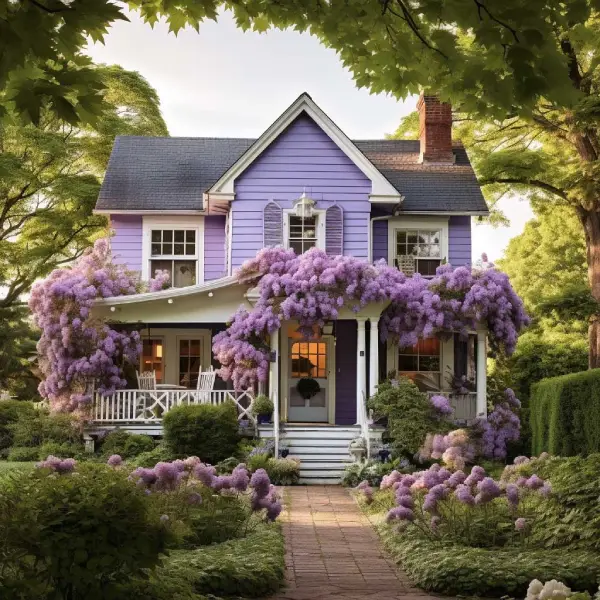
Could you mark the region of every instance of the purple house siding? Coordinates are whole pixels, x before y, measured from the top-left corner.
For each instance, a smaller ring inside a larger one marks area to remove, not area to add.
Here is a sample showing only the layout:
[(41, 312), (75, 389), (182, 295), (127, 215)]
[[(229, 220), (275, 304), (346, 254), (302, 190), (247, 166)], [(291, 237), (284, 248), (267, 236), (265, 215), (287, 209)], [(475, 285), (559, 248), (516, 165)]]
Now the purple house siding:
[(110, 240), (113, 257), (116, 263), (125, 264), (129, 269), (141, 272), (142, 266), (142, 215), (110, 215), (110, 223), (114, 233)]
[(299, 197), (304, 190), (317, 201), (316, 209), (325, 209), (336, 202), (342, 207), (344, 216), (344, 253), (366, 259), (368, 255), (368, 236), (371, 182), (309, 116), (303, 114), (294, 121), (252, 164), (236, 181), (236, 198), (232, 203), (232, 267), (237, 267), (263, 247), (263, 208), (269, 200), (274, 200), (285, 209), (292, 208), (293, 201)]
[(208, 281), (220, 278), (226, 276), (226, 220), (225, 216), (206, 216), (204, 220), (204, 280)]
[(451, 216), (449, 220), (449, 245), (448, 243), (449, 254), (448, 259), (449, 263), (455, 267), (467, 264), (471, 264), (472, 260), (471, 251), (471, 216)]
[(336, 389), (335, 420), (335, 425), (352, 425), (356, 423), (356, 398), (357, 340), (357, 322), (352, 320), (338, 320), (336, 324), (336, 341), (335, 350), (336, 370), (335, 385)]
[(373, 221), (372, 239), (373, 251), (372, 257), (374, 262), (383, 259), (387, 262), (388, 260), (388, 220)]

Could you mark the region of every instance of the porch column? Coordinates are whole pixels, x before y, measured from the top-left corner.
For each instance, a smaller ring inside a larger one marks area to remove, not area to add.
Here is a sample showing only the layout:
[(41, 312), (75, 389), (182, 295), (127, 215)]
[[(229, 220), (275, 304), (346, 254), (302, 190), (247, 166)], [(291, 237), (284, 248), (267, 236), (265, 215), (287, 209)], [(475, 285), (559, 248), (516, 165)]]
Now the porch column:
[(369, 396), (373, 396), (377, 390), (379, 371), (379, 357), (378, 353), (379, 349), (378, 328), (378, 317), (370, 317), (370, 343), (369, 366)]
[(487, 417), (487, 331), (483, 330), (477, 330), (477, 365), (476, 369), (477, 373), (476, 380), (476, 410), (477, 416)]
[(280, 361), (279, 344), (279, 340), (280, 330), (278, 330), (270, 336), (270, 349), (275, 355), (275, 361), (270, 363), (269, 372), (269, 397), (275, 402), (276, 400), (279, 404), (279, 365)]
[(366, 317), (356, 317), (357, 323), (357, 395), (356, 399), (357, 403), (357, 424), (362, 424), (363, 404), (366, 397), (367, 390), (366, 387), (366, 354), (365, 329)]

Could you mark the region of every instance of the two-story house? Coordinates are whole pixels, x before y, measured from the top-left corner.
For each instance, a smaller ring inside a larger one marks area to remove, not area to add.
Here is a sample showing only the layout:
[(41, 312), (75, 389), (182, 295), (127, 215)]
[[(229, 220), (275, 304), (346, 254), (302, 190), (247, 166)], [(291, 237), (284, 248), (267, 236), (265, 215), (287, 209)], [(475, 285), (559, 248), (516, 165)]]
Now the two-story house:
[[(300, 253), (316, 246), (332, 254), (352, 255), (368, 261), (384, 260), (406, 272), (431, 276), (443, 261), (457, 266), (471, 263), (471, 218), (489, 213), (464, 147), (453, 143), (451, 107), (428, 95), (419, 98), (420, 140), (352, 140), (304, 93), (257, 139), (120, 137), (116, 140), (95, 211), (108, 216), (114, 233), (111, 241), (113, 257), (147, 279), (157, 270), (169, 271), (172, 289), (99, 301), (97, 313), (118, 322), (142, 324), (143, 348), (140, 370), (154, 370), (158, 384), (195, 388), (199, 369), (212, 364), (211, 341), (241, 304), (251, 305), (253, 296), (231, 276), (237, 267), (264, 247), (281, 244)], [(429, 338), (408, 349), (381, 342), (377, 333), (380, 305), (354, 314), (349, 312), (311, 341), (301, 339), (294, 323), (287, 323), (273, 342), (275, 354), (267, 390), (275, 398), (289, 438), (294, 422), (311, 439), (323, 438), (324, 424), (349, 433), (343, 440), (344, 450), (360, 418), (361, 403), (391, 370), (411, 377), (425, 392), (449, 389), (448, 376), (465, 375), (477, 383), (477, 390), (464, 396), (457, 406), (457, 417), (466, 419), (485, 412), (485, 331), (474, 332), (468, 340)], [(302, 377), (316, 378), (322, 391), (308, 401), (297, 395), (296, 384)], [(306, 442), (306, 461), (319, 461), (322, 448)], [(321, 475), (331, 473), (330, 462), (324, 461)], [(217, 380), (216, 389), (227, 390), (227, 383)]]

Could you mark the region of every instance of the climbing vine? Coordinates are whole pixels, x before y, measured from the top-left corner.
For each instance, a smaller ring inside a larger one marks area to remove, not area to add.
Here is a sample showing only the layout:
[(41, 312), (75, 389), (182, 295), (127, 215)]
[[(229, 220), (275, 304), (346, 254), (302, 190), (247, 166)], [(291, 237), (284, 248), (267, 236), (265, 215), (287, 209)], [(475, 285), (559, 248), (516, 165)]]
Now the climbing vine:
[(492, 268), (486, 269), (444, 265), (438, 268), (436, 276), (429, 280), (417, 274), (410, 277), (381, 261), (372, 265), (363, 260), (348, 256), (328, 256), (324, 251), (314, 248), (299, 257), (292, 251), (277, 247), (260, 250), (256, 257), (244, 263), (236, 274), (239, 283), (258, 288), (258, 301), (250, 311), (240, 307), (225, 330), (214, 337), (213, 353), (221, 365), (220, 376), (232, 380), (237, 390), (247, 388), (267, 379), (270, 354), (268, 337), (280, 328), (283, 320), (298, 320), (300, 331), (308, 338), (313, 335), (313, 326), (323, 326), (325, 321), (337, 319), (343, 307), (357, 313), (368, 304), (378, 302), (390, 304), (382, 313), (380, 328), (382, 339), (392, 339), (402, 347), (412, 346), (420, 339), (443, 333), (459, 332), (465, 334), (482, 322), (488, 328), (492, 349), (513, 353), (519, 332), (529, 321), (522, 303), (513, 289), (506, 275)]

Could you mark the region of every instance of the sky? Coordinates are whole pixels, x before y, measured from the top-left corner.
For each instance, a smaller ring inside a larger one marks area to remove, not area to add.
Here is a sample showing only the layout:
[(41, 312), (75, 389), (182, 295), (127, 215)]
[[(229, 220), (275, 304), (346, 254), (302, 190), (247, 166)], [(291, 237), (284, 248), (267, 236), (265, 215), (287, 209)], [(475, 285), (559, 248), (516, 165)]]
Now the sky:
[[(416, 96), (400, 101), (388, 95), (373, 95), (364, 89), (357, 89), (348, 70), (344, 68), (334, 51), (325, 47), (314, 37), (292, 31), (273, 30), (263, 34), (238, 30), (227, 12), (220, 17), (218, 23), (208, 22), (200, 26), (200, 33), (188, 28), (174, 37), (163, 22), (151, 29), (133, 13), (129, 13), (130, 22), (117, 22), (110, 30), (103, 44), (90, 45), (87, 52), (97, 63), (118, 64), (127, 69), (139, 71), (158, 92), (165, 121), (172, 136), (258, 137), (302, 92), (307, 92), (350, 138), (359, 139), (379, 138), (395, 130), (401, 118), (415, 109)], [(511, 226), (495, 228), (487, 224), (476, 224), (473, 229), (473, 259), (477, 258), (486, 251), (492, 261), (500, 258), (510, 238), (520, 233), (532, 214), (528, 202), (506, 199), (499, 206), (510, 218)]]

